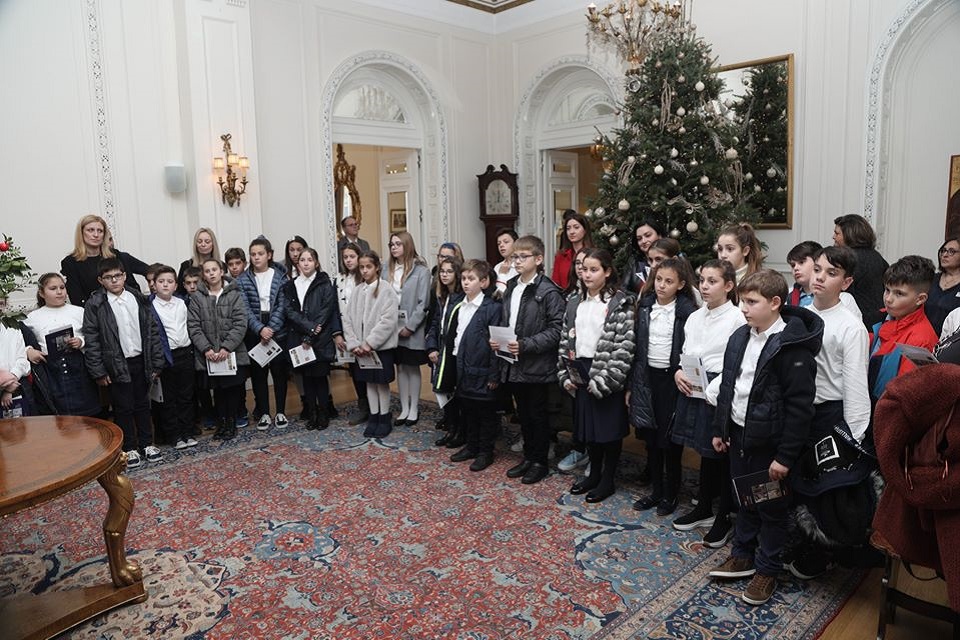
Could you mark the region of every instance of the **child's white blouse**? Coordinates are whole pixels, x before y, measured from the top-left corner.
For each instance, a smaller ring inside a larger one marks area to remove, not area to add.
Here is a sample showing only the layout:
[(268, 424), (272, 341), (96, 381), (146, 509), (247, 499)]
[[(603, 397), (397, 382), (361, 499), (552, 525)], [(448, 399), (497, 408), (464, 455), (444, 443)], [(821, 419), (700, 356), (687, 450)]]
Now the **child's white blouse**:
[(731, 302), (727, 301), (713, 310), (703, 306), (689, 316), (685, 325), (685, 337), (683, 354), (698, 356), (702, 359), (704, 369), (711, 373), (721, 373), (724, 353), (730, 336), (741, 326), (747, 323), (740, 309)]
[(81, 332), (83, 320), (83, 308), (68, 303), (61, 307), (55, 308), (44, 306), (31, 311), (23, 322), (33, 333), (40, 346), (40, 350), (44, 355), (48, 355), (45, 336), (68, 325), (74, 329), (74, 336), (81, 338), (81, 345), (84, 341)]

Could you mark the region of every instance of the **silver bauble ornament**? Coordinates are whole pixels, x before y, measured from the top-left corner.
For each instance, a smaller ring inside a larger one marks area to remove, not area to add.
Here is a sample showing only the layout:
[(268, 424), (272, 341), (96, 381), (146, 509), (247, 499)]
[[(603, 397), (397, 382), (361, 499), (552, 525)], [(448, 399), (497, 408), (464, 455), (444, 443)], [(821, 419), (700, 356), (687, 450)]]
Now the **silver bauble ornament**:
[(678, 133), (682, 134), (686, 133), (686, 131), (685, 127), (681, 126), (678, 130)]
[(679, 151), (675, 148), (671, 148), (670, 153), (671, 154), (669, 154), (671, 158), (675, 158), (679, 155)]
[(697, 92), (701, 92), (705, 90), (705, 86), (703, 82), (702, 81), (698, 81), (694, 86), (694, 87)]
[(699, 229), (698, 225), (696, 221), (689, 221), (686, 226), (686, 230), (690, 233), (694, 233)]
[(618, 209), (621, 211), (627, 211), (630, 209), (630, 205), (629, 201), (625, 199), (621, 199), (618, 204)]
[(677, 181), (675, 178), (671, 178), (670, 182), (672, 186), (677, 186)]
[(605, 209), (602, 207), (598, 207), (594, 210), (594, 214), (598, 217), (602, 217), (605, 213)]
[(629, 91), (633, 93), (637, 93), (641, 89), (642, 85), (639, 79), (633, 78), (627, 83), (627, 87)]
[(680, 237), (681, 233), (679, 229), (673, 228), (669, 233), (670, 236), (675, 239)]
[(744, 181), (751, 181), (753, 178), (752, 173), (748, 172), (743, 175)]
[(689, 163), (690, 167), (694, 167), (698, 166), (698, 161), (695, 159), (691, 159)]
[(659, 125), (659, 120), (655, 118), (651, 122), (652, 126), (655, 126)]
[(760, 185), (754, 185), (754, 191), (756, 192), (760, 192), (761, 190), (761, 189)]
[(709, 177), (705, 175), (700, 177), (699, 181), (701, 185), (707, 185), (709, 182)]
[(612, 246), (618, 246), (619, 242), (619, 238), (615, 235), (609, 238), (609, 244)]
[(588, 218), (588, 219), (593, 217), (593, 210), (591, 209), (587, 209), (584, 213), (584, 217)]
[(737, 159), (738, 155), (737, 150), (732, 147), (725, 150), (725, 158), (729, 160), (733, 160)]
[(662, 66), (662, 64), (660, 60), (656, 60), (658, 61), (655, 61), (655, 68), (661, 68)]
[(660, 175), (663, 174), (664, 170), (663, 166), (659, 164), (655, 166), (653, 170), (656, 175)]
[(679, 51), (681, 52), (678, 52), (677, 57), (678, 59), (682, 59), (685, 57), (685, 53), (683, 51)]
[(677, 82), (681, 84), (685, 83), (685, 76), (681, 75), (677, 77)]
[(627, 162), (632, 163), (634, 163), (636, 160), (635, 156), (631, 156), (633, 155), (627, 157)]
[(684, 116), (686, 112), (685, 108), (681, 106), (677, 108), (676, 113), (679, 116)]
[(771, 178), (775, 177), (777, 173), (775, 169), (771, 167), (766, 171), (766, 175)]

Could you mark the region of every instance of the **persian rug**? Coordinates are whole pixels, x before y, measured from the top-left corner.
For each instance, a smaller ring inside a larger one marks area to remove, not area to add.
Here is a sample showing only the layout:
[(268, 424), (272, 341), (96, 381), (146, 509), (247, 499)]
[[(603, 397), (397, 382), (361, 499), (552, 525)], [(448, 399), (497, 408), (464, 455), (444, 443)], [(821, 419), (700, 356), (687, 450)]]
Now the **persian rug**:
[[(493, 466), (479, 474), (449, 460), (449, 450), (433, 448), (435, 412), (427, 409), (416, 428), (398, 428), (387, 439), (369, 440), (340, 418), (324, 432), (307, 431), (295, 422), (287, 430), (242, 430), (238, 439), (222, 444), (207, 440), (191, 451), (164, 450), (166, 461), (129, 471), (137, 499), (127, 535), (128, 556), (143, 566), (149, 600), (101, 615), (68, 633), (71, 638), (450, 638), (480, 640), (511, 638), (581, 639), (666, 638), (802, 640), (816, 637), (859, 583), (862, 573), (838, 568), (820, 580), (801, 582), (784, 573), (774, 598), (762, 607), (747, 606), (739, 597), (747, 581), (713, 584), (706, 575), (730, 550), (710, 550), (698, 543), (703, 532), (676, 532), (665, 519), (630, 508), (639, 490), (628, 483), (638, 470), (637, 460), (625, 459), (619, 494), (596, 506), (568, 493), (573, 477), (556, 474), (531, 487), (504, 477), (518, 456), (502, 450)], [(0, 535), (0, 597), (109, 581), (100, 528), (107, 498), (95, 483), (42, 506), (5, 518)]]

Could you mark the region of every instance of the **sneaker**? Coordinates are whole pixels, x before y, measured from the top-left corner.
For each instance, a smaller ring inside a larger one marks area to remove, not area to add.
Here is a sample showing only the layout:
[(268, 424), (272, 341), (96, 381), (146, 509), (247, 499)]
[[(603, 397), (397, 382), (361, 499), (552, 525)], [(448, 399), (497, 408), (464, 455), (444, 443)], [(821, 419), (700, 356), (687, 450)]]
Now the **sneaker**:
[(236, 428), (246, 428), (249, 424), (249, 420), (248, 416), (244, 415), (245, 416), (240, 416), (236, 418), (235, 423)]
[(824, 554), (816, 551), (810, 551), (793, 560), (793, 561), (784, 565), (796, 578), (803, 580), (810, 580), (818, 577), (824, 574), (833, 567)]
[(510, 446), (510, 451), (518, 453), (522, 453), (524, 445), (523, 439), (522, 438)]
[(717, 517), (710, 530), (703, 538), (703, 544), (710, 548), (722, 548), (731, 538), (734, 531), (728, 517)]
[(589, 457), (586, 452), (580, 452), (573, 450), (558, 463), (558, 470), (565, 473), (568, 473), (579, 467), (582, 467), (589, 464)]
[(756, 573), (741, 596), (743, 601), (752, 605), (761, 605), (767, 602), (772, 596), (776, 588), (776, 577)]
[(134, 450), (129, 451), (125, 452), (127, 461), (127, 468), (132, 469), (140, 467), (142, 463), (142, 461), (138, 451)]
[(151, 445), (144, 448), (145, 457), (148, 462), (155, 463), (163, 461), (163, 457), (160, 451), (156, 446)]
[(709, 577), (723, 579), (733, 579), (754, 576), (756, 573), (753, 558), (730, 556), (721, 564), (709, 572)]
[(174, 447), (176, 450), (182, 450), (188, 448), (189, 446), (185, 440), (180, 439), (176, 441), (176, 443)]
[(191, 437), (187, 439), (186, 443), (187, 447), (194, 447), (198, 445), (198, 441)]
[(283, 413), (277, 413), (274, 419), (274, 422), (277, 428), (285, 428), (288, 424), (288, 420)]
[(702, 527), (712, 526), (715, 521), (715, 517), (711, 512), (695, 508), (675, 519), (673, 522), (673, 528), (679, 531), (687, 531)]
[[(268, 430), (271, 424), (271, 417), (267, 414), (263, 414), (259, 419), (257, 426), (257, 430), (262, 431)], [(277, 415), (282, 415), (281, 413)]]

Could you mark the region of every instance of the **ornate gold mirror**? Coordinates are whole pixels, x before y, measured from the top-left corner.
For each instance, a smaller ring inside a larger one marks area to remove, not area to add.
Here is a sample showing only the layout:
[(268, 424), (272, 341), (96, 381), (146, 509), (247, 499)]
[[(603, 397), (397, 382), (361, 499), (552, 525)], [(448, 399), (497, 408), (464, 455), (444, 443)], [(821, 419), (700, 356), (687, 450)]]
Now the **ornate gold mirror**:
[(740, 159), (742, 163), (744, 202), (758, 211), (762, 221), (759, 227), (770, 229), (792, 229), (793, 172), (793, 54), (784, 55), (718, 67), (716, 71), (725, 83), (717, 108), (735, 123), (738, 128)]
[(338, 239), (342, 234), (341, 223), (344, 218), (348, 216), (354, 217), (358, 223), (362, 222), (361, 217), (361, 203), (359, 193), (355, 185), (356, 166), (349, 164), (346, 160), (342, 144), (336, 144), (336, 161), (334, 167), (334, 181), (335, 203), (337, 219)]

